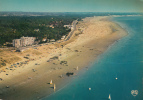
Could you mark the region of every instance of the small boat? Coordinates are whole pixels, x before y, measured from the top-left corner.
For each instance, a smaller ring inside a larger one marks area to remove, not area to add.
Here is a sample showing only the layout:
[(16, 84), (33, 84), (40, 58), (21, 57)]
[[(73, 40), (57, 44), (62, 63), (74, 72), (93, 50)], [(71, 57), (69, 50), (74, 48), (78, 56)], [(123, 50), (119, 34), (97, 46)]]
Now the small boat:
[(108, 99), (111, 100), (111, 96), (110, 93)]
[(50, 84), (53, 84), (51, 79)]
[(78, 65), (76, 69), (77, 71), (78, 69)]
[(116, 77), (115, 79), (117, 80), (119, 78)]
[(54, 92), (56, 88), (56, 87), (55, 83), (54, 86)]

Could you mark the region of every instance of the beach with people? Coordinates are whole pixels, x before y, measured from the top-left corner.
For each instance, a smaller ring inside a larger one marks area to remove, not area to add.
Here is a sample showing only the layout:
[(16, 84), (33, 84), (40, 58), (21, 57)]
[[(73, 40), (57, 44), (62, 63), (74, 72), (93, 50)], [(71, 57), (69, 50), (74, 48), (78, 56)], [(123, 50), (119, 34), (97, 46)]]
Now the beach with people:
[(110, 20), (110, 16), (96, 16), (94, 17), (87, 17), (78, 22), (76, 26), (76, 30), (73, 33), (71, 37), (67, 41), (51, 43), (52, 44), (44, 44), (40, 46), (29, 48), (26, 50), (22, 52), (17, 52), (10, 50), (1, 50), (0, 52), (2, 52), (0, 56), (6, 57), (9, 61), (6, 66), (0, 68), (1, 72), (0, 73), (0, 99), (9, 100), (27, 100), (25, 99), (34, 100), (38, 100), (57, 91), (70, 81), (71, 78), (78, 75), (78, 71), (79, 72), (83, 70), (88, 70), (88, 66), (90, 66), (95, 61), (97, 57), (106, 51), (112, 44), (116, 42), (123, 37), (127, 35), (127, 32), (122, 27), (115, 23)]

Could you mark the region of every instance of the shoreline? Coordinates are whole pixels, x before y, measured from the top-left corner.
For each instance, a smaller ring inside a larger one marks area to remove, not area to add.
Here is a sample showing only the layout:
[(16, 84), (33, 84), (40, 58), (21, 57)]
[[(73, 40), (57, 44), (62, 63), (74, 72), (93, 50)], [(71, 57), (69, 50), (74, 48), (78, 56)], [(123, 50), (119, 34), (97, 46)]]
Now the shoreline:
[[(114, 42), (127, 35), (126, 31), (120, 26), (119, 25), (107, 20), (109, 18), (107, 17), (89, 17), (91, 18), (86, 18), (79, 22), (76, 30), (73, 34), (70, 40), (60, 44), (55, 44), (50, 46), (53, 48), (57, 48), (56, 49), (49, 51), (48, 55), (45, 54), (45, 57), (41, 58), (40, 60), (30, 61), (28, 65), (24, 66), (24, 68), (21, 67), (16, 70), (13, 72), (8, 71), (9, 77), (3, 74), (6, 74), (4, 73), (0, 73), (0, 75), (4, 75), (3, 76), (4, 81), (0, 82), (0, 92), (2, 99), (7, 100), (11, 98), (12, 99), (18, 100), (19, 99), (23, 100), (28, 99), (32, 99), (36, 100), (37, 99), (42, 98), (55, 92), (53, 90), (53, 85), (49, 84), (50, 80), (52, 79), (54, 83), (55, 83), (57, 88), (56, 91), (60, 88), (67, 83), (64, 81), (67, 81), (74, 77), (78, 72), (85, 68), (89, 65), (93, 63), (99, 55), (106, 51)], [(73, 76), (69, 76), (69, 77), (65, 74), (68, 72), (73, 72), (74, 74)], [(61, 61), (67, 61), (67, 64), (61, 64), (60, 65)], [(49, 59), (55, 56), (58, 56), (58, 59)], [(65, 46), (62, 48), (59, 46), (63, 44)], [(35, 63), (39, 63), (41, 65), (35, 65)], [(75, 70), (78, 65), (79, 70)], [(44, 49), (48, 46), (43, 46)], [(50, 63), (46, 61), (51, 60)], [(34, 73), (32, 69), (36, 70), (35, 71)], [(42, 47), (41, 48), (37, 48), (43, 50)], [(60, 78), (60, 75), (62, 75), (62, 78)], [(10, 86), (7, 89), (6, 86)]]

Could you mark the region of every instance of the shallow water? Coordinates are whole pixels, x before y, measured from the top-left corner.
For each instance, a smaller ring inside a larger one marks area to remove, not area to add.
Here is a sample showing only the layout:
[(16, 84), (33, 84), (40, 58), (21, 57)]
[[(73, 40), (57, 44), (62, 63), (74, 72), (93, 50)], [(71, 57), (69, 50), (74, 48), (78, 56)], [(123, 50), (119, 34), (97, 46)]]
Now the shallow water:
[[(119, 40), (111, 46), (110, 47), (107, 51), (98, 57), (98, 60), (95, 61), (93, 65), (89, 67), (87, 71), (80, 72), (69, 84), (60, 90), (53, 94), (47, 97), (42, 99), (43, 100), (108, 100), (108, 97), (110, 93), (111, 95), (112, 100), (143, 100), (143, 18), (140, 16), (129, 17), (117, 17), (113, 19), (115, 21), (128, 31), (128, 36), (125, 37)], [(132, 90), (137, 90), (138, 92), (139, 93), (135, 96), (134, 97), (131, 93)], [(118, 78), (117, 80), (114, 78)], [(91, 90), (88, 89), (91, 88)]]

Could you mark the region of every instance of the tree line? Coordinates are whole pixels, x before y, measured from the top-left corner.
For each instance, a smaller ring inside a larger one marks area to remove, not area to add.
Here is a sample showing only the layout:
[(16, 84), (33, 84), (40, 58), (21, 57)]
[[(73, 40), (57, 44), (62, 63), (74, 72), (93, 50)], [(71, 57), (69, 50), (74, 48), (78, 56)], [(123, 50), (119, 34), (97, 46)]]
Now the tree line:
[[(6, 42), (12, 42), (13, 39), (18, 39), (23, 36), (34, 37), (35, 37), (39, 40), (42, 41), (42, 39), (46, 37), (48, 39), (53, 39), (57, 40), (61, 39), (62, 36), (68, 34), (70, 30), (70, 29), (63, 27), (65, 25), (71, 24), (72, 22), (78, 18), (78, 16), (64, 16), (60, 15), (60, 16), (27, 16), (0, 16), (0, 45), (2, 45)], [(37, 29), (38, 29), (38, 31), (34, 31)], [(53, 26), (50, 26), (51, 25)]]

